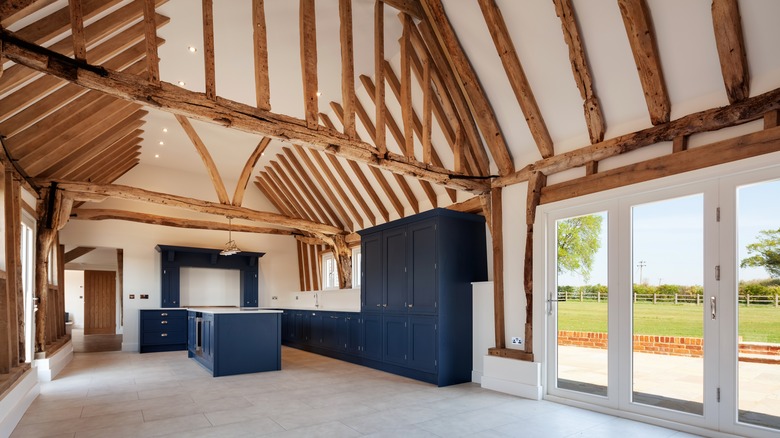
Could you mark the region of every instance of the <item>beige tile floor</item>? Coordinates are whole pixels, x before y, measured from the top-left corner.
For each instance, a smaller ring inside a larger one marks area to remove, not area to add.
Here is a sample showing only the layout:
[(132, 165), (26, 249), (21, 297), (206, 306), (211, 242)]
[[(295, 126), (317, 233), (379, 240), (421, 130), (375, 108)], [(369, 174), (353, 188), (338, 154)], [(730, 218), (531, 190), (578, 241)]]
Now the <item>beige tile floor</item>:
[(214, 378), (182, 352), (142, 354), (116, 352), (76, 354), (73, 360), (54, 381), (41, 384), (41, 393), (13, 432), (12, 437), (138, 437), (161, 436), (214, 437), (267, 436), (272, 437), (449, 437), (466, 436), (489, 437), (563, 437), (576, 436), (609, 437), (685, 437), (689, 435), (667, 429), (544, 401), (532, 401), (482, 389), (474, 383), (442, 388), (293, 349), (283, 348), (283, 371)]

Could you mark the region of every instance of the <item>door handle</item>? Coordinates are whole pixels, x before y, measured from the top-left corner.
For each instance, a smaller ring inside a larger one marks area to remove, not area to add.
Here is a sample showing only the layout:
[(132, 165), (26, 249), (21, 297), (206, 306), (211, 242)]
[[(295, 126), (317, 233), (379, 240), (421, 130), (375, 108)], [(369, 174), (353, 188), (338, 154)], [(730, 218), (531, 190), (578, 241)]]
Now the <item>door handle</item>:
[(711, 319), (714, 320), (716, 319), (717, 310), (716, 297), (712, 296), (710, 299), (711, 311)]

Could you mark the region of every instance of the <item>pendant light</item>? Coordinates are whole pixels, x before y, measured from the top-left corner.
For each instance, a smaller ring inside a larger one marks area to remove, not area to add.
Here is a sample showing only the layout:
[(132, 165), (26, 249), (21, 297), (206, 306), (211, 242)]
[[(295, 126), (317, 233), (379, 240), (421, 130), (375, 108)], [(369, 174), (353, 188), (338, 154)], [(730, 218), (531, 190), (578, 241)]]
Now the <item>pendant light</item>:
[(228, 256), (236, 254), (242, 251), (237, 247), (236, 242), (232, 238), (232, 217), (227, 217), (229, 221), (229, 239), (224, 248), (219, 254), (223, 256)]

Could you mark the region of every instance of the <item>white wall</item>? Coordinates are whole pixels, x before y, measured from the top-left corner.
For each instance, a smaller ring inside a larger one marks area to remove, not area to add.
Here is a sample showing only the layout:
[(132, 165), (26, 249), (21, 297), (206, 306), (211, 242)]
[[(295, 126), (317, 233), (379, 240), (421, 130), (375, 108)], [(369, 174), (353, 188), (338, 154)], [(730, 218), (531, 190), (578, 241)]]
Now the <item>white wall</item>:
[(84, 272), (75, 270), (65, 270), (65, 311), (70, 314), (70, 319), (73, 323), (74, 328), (84, 328)]
[[(195, 230), (111, 220), (105, 221), (85, 221), (71, 220), (61, 232), (61, 243), (67, 245), (123, 248), (124, 252), (124, 324), (123, 351), (138, 351), (138, 310), (144, 308), (156, 308), (160, 306), (160, 255), (154, 248), (158, 244), (213, 248), (221, 248), (227, 240), (227, 233), (222, 231)], [(294, 237), (289, 236), (242, 233), (233, 232), (233, 236), (242, 250), (267, 253), (259, 261), (259, 290), (261, 306), (270, 306), (272, 293), (298, 289), (297, 255)], [(145, 170), (137, 168), (116, 183), (160, 191), (165, 190), (184, 196), (199, 198), (210, 197), (214, 190), (204, 170), (203, 175), (147, 167)], [(192, 217), (219, 220), (223, 218), (200, 214), (193, 214), (188, 211), (138, 202), (115, 200), (111, 199), (98, 204), (89, 204), (81, 208), (114, 208), (153, 213), (163, 212), (172, 216), (185, 218)], [(245, 206), (262, 211), (275, 211), (256, 189), (249, 188), (245, 200)], [(149, 294), (149, 299), (141, 301), (140, 294)], [(136, 296), (132, 301), (128, 297), (132, 294)]]

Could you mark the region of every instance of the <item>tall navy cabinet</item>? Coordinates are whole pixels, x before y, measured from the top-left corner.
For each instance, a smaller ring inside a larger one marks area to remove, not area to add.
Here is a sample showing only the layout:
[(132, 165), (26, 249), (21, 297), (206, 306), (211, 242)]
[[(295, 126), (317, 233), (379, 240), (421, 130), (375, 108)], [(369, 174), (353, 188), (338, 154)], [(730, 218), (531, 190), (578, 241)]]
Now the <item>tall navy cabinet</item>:
[(471, 282), (487, 280), (485, 220), (480, 216), (441, 209), (435, 209), (424, 213), (360, 231), (362, 259), (361, 306), (363, 321), (363, 360), (367, 365), (443, 386), (471, 381), (472, 357), (472, 309)]

